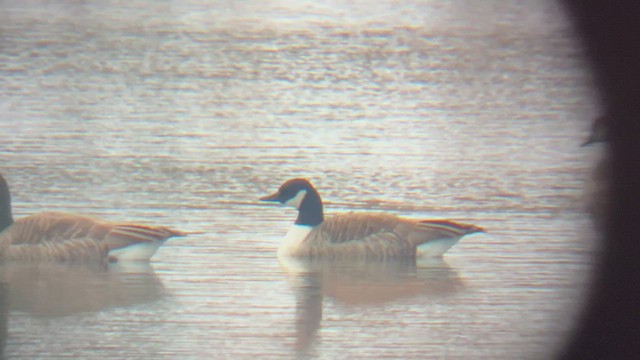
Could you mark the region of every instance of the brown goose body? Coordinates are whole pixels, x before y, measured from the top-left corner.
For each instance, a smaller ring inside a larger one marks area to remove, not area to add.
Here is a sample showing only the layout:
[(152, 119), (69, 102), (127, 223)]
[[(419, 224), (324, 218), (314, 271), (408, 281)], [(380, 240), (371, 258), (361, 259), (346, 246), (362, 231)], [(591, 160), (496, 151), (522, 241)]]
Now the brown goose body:
[(288, 255), (308, 257), (339, 258), (356, 258), (379, 259), (402, 257), (414, 257), (419, 251), (421, 255), (433, 257), (441, 255), (458, 241), (464, 235), (482, 231), (481, 228), (471, 225), (464, 225), (442, 220), (417, 220), (401, 218), (394, 215), (378, 213), (345, 213), (327, 218), (323, 223), (311, 230), (297, 248), (288, 250)]
[(59, 212), (42, 212), (13, 221), (10, 205), (10, 198), (6, 182), (0, 175), (0, 201), (2, 222), (3, 226), (0, 230), (0, 260), (43, 261), (88, 261), (149, 260), (161, 245), (170, 237), (187, 235), (187, 234), (164, 227), (110, 222), (82, 215)]
[(262, 198), (263, 201), (275, 201), (298, 208), (299, 214), (298, 219), (281, 244), (278, 252), (280, 256), (290, 256), (316, 258), (354, 258), (381, 259), (401, 257), (413, 257), (417, 254), (433, 257), (441, 256), (464, 235), (484, 231), (480, 227), (443, 220), (418, 220), (402, 218), (394, 215), (381, 213), (347, 213), (335, 215), (326, 219), (324, 218), (321, 199), (313, 187), (306, 179), (294, 179), (285, 183), (275, 194)]

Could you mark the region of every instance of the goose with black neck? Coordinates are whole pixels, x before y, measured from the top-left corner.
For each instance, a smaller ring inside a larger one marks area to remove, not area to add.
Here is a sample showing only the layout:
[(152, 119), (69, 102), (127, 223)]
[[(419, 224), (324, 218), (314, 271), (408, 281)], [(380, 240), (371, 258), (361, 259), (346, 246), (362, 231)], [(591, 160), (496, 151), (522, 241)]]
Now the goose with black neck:
[(318, 192), (307, 179), (298, 178), (287, 181), (274, 194), (260, 198), (261, 201), (274, 202), (297, 209), (298, 217), (280, 245), (278, 251), (279, 256), (338, 259), (343, 258), (372, 259), (384, 259), (421, 256), (428, 257), (440, 257), (464, 236), (474, 233), (484, 232), (483, 228), (473, 225), (462, 224), (446, 220), (421, 220), (402, 218), (392, 214), (380, 213), (353, 212), (334, 215), (325, 219), (322, 200)]

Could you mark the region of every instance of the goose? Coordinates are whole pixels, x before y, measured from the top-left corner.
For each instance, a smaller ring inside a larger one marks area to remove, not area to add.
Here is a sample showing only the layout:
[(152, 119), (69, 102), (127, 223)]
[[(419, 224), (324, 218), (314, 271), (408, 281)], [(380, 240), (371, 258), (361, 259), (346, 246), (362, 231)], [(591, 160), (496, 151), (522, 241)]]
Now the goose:
[(148, 261), (165, 241), (172, 237), (186, 236), (187, 233), (160, 226), (152, 226), (124, 223), (115, 223), (82, 215), (51, 211), (34, 214), (14, 221), (12, 213), (10, 192), (6, 180), (0, 174), (0, 260), (37, 261), (106, 261), (110, 262), (125, 261)]
[(415, 257), (417, 253), (425, 257), (440, 257), (465, 235), (485, 231), (478, 226), (461, 224), (445, 220), (418, 220), (403, 218), (391, 214), (379, 213), (352, 212), (335, 215), (325, 219), (323, 211), (323, 204), (318, 192), (307, 179), (298, 178), (287, 181), (273, 194), (260, 198), (260, 201), (273, 202), (298, 209), (298, 216), (294, 225), (286, 235), (278, 250), (278, 256), (337, 259), (353, 258), (364, 259), (383, 259), (406, 257)]

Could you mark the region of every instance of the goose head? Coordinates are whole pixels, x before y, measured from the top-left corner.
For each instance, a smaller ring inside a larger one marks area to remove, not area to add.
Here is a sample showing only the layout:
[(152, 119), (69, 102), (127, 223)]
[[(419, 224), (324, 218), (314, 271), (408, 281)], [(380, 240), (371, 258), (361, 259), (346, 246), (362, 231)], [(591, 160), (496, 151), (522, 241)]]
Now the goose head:
[(259, 201), (275, 202), (285, 206), (293, 207), (298, 210), (298, 218), (295, 223), (298, 225), (303, 225), (314, 226), (319, 224), (324, 220), (323, 213), (323, 208), (322, 201), (317, 191), (307, 179), (298, 178), (287, 181), (273, 194), (260, 198)]

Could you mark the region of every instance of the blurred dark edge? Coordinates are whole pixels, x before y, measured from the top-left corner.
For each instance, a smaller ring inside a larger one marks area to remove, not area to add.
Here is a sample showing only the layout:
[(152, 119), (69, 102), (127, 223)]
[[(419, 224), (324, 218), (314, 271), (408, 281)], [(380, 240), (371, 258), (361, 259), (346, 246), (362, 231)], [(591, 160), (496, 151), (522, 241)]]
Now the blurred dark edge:
[(606, 220), (603, 256), (597, 265), (587, 304), (571, 337), (559, 356), (560, 359), (640, 359), (640, 165), (640, 0), (562, 0), (587, 50), (603, 107), (609, 115), (610, 153), (612, 160), (612, 211)]

